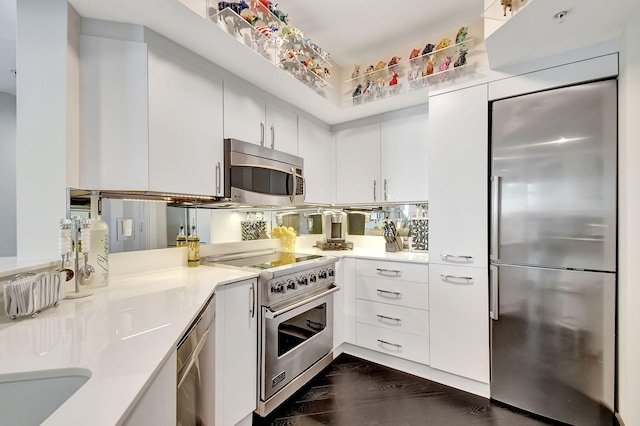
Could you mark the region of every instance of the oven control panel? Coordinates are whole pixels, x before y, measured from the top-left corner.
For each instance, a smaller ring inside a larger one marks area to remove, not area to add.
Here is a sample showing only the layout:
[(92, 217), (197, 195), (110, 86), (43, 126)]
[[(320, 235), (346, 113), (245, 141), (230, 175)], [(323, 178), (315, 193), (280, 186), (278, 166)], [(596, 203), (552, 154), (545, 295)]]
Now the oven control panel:
[(292, 274), (272, 279), (265, 283), (263, 298), (263, 302), (268, 302), (272, 303), (281, 300), (300, 295), (320, 287), (324, 287), (334, 282), (335, 278), (335, 263), (309, 269)]

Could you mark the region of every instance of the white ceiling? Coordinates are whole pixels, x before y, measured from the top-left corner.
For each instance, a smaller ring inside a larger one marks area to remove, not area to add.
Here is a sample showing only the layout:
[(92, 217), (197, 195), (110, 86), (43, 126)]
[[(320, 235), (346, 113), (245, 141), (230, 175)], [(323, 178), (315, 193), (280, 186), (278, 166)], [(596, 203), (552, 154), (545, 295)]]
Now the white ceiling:
[(483, 0), (454, 0), (436, 1), (414, 0), (325, 0), (321, 1), (273, 0), (278, 9), (288, 14), (291, 23), (304, 31), (306, 36), (323, 49), (330, 53), (332, 62), (341, 68), (378, 55), (381, 51), (385, 53), (397, 47), (423, 40), (430, 36), (449, 31), (479, 19), (483, 12), (484, 5)]
[(0, 0), (0, 92), (10, 93), (16, 95), (16, 83), (14, 74), (9, 70), (16, 70), (16, 0)]

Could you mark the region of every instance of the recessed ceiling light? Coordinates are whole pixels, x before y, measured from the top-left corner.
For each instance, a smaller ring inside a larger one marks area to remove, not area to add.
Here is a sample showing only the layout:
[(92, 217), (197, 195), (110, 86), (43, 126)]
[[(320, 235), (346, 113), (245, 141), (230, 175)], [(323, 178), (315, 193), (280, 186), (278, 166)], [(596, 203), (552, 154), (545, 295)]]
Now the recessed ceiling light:
[(563, 23), (565, 21), (566, 17), (569, 13), (569, 11), (568, 10), (564, 10), (556, 13), (553, 17), (554, 20), (559, 23)]

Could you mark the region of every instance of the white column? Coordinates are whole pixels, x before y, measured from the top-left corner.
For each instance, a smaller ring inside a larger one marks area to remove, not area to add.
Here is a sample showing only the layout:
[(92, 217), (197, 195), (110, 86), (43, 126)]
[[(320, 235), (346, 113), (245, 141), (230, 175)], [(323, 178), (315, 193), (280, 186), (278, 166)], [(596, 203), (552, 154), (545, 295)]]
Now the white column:
[(58, 254), (58, 221), (66, 216), (67, 154), (67, 141), (70, 131), (67, 126), (75, 120), (69, 121), (68, 96), (68, 24), (69, 7), (66, 0), (19, 0), (17, 4), (17, 116), (16, 124), (17, 252), (18, 257), (47, 257), (56, 258)]
[(640, 393), (640, 334), (637, 329), (640, 322), (640, 267), (637, 262), (640, 257), (640, 169), (637, 164), (640, 157), (640, 96), (640, 51), (637, 44), (640, 39), (640, 16), (628, 22), (621, 37), (620, 50), (619, 95), (619, 256), (618, 309), (619, 330), (618, 377), (618, 409), (622, 418), (626, 425), (640, 425), (640, 405), (637, 400)]
[(16, 255), (16, 143), (16, 97), (12, 94), (0, 92), (0, 257), (11, 257)]

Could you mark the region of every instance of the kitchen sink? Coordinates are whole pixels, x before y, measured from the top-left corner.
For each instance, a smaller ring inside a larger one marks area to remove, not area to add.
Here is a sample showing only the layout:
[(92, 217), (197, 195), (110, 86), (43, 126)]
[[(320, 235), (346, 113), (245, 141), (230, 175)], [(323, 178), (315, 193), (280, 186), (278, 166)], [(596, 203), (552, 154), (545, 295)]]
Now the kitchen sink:
[(47, 418), (84, 384), (91, 376), (91, 370), (79, 368), (47, 370), (29, 372), (13, 373), (0, 375), (0, 412), (2, 416), (0, 423), (7, 421), (11, 424), (30, 425), (39, 425)]

